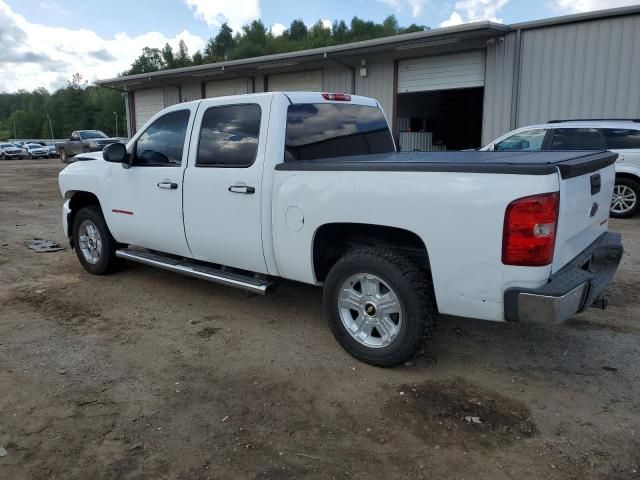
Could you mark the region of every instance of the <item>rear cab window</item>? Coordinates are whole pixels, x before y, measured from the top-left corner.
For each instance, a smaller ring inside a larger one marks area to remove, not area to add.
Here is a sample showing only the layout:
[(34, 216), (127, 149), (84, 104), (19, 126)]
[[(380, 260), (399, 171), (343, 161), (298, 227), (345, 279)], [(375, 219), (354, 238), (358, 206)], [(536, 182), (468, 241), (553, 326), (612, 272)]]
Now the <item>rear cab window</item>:
[(395, 152), (395, 147), (389, 127), (383, 113), (378, 107), (343, 103), (307, 103), (305, 104), (293, 104), (288, 107), (284, 158), (285, 162), (317, 160), (338, 157)]

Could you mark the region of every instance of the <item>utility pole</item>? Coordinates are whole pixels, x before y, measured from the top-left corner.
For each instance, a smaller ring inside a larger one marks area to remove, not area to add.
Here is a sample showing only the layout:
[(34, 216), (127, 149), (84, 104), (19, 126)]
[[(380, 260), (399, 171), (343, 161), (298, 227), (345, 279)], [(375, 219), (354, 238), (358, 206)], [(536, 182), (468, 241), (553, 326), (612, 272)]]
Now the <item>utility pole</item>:
[(115, 117), (115, 136), (118, 137), (118, 115), (117, 111), (113, 111), (113, 113)]
[(50, 129), (51, 139), (55, 138), (53, 136), (52, 124), (50, 116), (47, 113), (47, 118), (49, 123)]
[(16, 123), (15, 121), (13, 122), (14, 126), (14, 136), (15, 140), (18, 140), (17, 135)]

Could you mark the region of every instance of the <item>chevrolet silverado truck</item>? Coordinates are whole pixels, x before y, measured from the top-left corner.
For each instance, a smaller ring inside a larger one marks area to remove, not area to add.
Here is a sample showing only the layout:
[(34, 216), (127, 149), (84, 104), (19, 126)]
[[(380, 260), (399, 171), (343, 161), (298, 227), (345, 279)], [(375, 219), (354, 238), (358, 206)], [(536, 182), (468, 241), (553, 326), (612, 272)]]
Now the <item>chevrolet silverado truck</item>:
[(90, 273), (100, 275), (115, 271), (125, 259), (264, 295), (281, 278), (324, 287), (323, 300), (331, 330), (339, 343), (354, 357), (377, 366), (401, 365), (422, 349), (440, 314), (496, 321), (557, 325), (590, 306), (606, 306), (605, 288), (610, 283), (622, 256), (621, 236), (608, 232), (609, 205), (614, 187), (616, 154), (605, 151), (397, 153), (392, 134), (377, 100), (344, 94), (277, 92), (205, 99), (172, 106), (156, 114), (127, 144), (109, 144), (101, 154), (86, 154), (60, 172), (59, 183), (64, 200), (62, 224), (82, 266)]
[(124, 140), (121, 138), (113, 138), (109, 137), (103, 132), (99, 130), (74, 130), (67, 141), (55, 143), (56, 153), (60, 156), (62, 163), (69, 163), (72, 157), (82, 153), (101, 151), (106, 145)]

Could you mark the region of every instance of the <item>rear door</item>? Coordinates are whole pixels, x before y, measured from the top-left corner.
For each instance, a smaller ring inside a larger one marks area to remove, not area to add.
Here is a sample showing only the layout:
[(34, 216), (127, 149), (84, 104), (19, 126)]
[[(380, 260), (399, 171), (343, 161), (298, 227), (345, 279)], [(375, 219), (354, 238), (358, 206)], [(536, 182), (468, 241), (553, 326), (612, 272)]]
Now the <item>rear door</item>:
[(262, 200), (262, 177), (267, 140), (270, 107), (273, 96), (245, 98), (240, 97), (231, 105), (228, 100), (211, 99), (202, 101), (196, 117), (193, 138), (189, 156), (189, 164), (184, 177), (184, 227), (191, 252), (196, 259), (260, 273), (267, 273), (262, 242), (261, 204)]
[[(554, 260), (552, 270), (556, 271), (574, 258), (608, 229), (609, 211), (615, 178), (615, 168), (613, 164), (602, 168), (595, 160), (588, 168), (569, 173), (561, 174), (560, 185), (560, 208)], [(593, 127), (582, 127), (578, 128), (552, 128), (547, 141), (547, 150), (584, 151), (585, 156), (590, 154), (589, 150), (605, 151), (606, 147), (601, 129)]]

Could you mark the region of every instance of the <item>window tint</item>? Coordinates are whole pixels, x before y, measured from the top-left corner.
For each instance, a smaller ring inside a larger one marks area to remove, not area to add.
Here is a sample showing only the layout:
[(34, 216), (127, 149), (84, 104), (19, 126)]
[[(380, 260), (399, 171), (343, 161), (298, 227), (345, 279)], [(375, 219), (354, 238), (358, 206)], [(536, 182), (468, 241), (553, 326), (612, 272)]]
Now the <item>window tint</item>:
[(213, 107), (207, 110), (204, 115), (200, 135), (196, 165), (201, 166), (246, 167), (251, 165), (255, 160), (257, 154), (261, 115), (260, 105), (252, 104), (239, 105)]
[(622, 129), (603, 129), (603, 132), (607, 149), (640, 149), (640, 130)]
[(541, 150), (547, 129), (533, 129), (517, 133), (503, 140), (495, 145), (494, 150), (499, 151), (537, 151)]
[(605, 146), (601, 134), (599, 130), (594, 128), (558, 128), (552, 130), (551, 150), (604, 150)]
[(318, 104), (302, 104), (290, 105), (288, 109), (285, 146), (285, 161), (312, 160), (335, 157), (391, 152), (395, 150), (392, 137), (382, 111), (376, 107), (347, 104), (322, 103)]
[(139, 138), (136, 143), (134, 165), (145, 166), (178, 166), (181, 164), (187, 126), (190, 114), (189, 110), (180, 110), (168, 113), (154, 121)]

